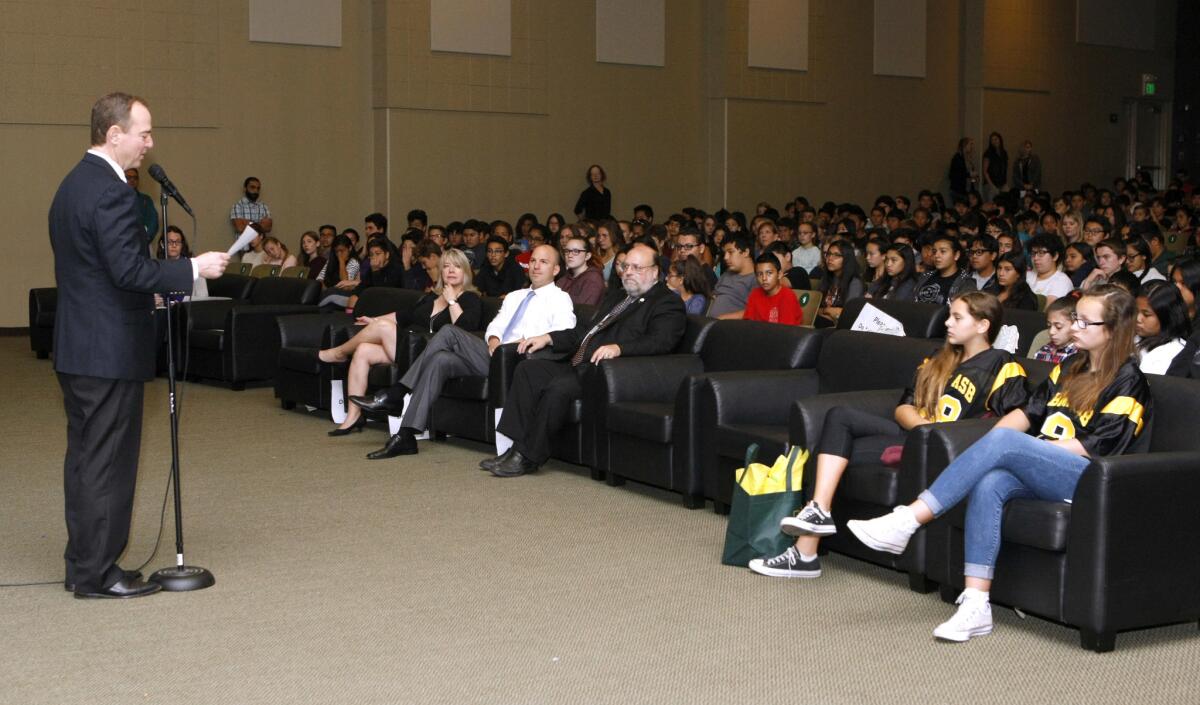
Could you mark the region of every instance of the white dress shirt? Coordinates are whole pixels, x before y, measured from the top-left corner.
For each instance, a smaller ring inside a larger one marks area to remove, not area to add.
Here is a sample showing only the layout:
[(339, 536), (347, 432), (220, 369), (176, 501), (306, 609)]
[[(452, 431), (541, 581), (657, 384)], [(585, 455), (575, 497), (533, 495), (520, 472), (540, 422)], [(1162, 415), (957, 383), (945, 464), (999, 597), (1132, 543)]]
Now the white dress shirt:
[(1052, 276), (1040, 281), (1036, 272), (1032, 270), (1026, 273), (1027, 283), (1035, 294), (1060, 298), (1070, 293), (1074, 288), (1069, 276), (1060, 271), (1055, 272)]
[[(488, 326), (485, 335), (485, 341), (493, 337), (499, 338), (502, 345), (555, 331), (573, 328), (576, 324), (573, 303), (569, 295), (552, 283), (536, 289), (524, 289), (512, 292), (505, 296), (500, 311)], [(524, 299), (529, 296), (534, 297), (524, 311), (521, 319), (506, 339), (503, 335)]]
[[(109, 155), (102, 151), (94, 148), (87, 150), (87, 153), (94, 155), (101, 158), (106, 161), (115, 172), (122, 182), (128, 184), (127, 178), (123, 170)], [(193, 260), (189, 260), (192, 268), (194, 282), (201, 279), (197, 263)], [(154, 257), (153, 249), (151, 246), (150, 258)]]

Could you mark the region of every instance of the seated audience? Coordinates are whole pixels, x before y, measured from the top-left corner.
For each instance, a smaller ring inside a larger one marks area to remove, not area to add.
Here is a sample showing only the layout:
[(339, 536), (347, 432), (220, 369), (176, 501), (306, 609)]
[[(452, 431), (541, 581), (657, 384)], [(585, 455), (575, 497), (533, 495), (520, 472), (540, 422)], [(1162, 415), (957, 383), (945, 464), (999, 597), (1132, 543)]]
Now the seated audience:
[[(454, 249), (443, 256), (437, 286), (416, 304), (410, 314), (413, 325), (434, 334), (448, 325), (464, 331), (478, 330), (482, 319), (482, 302), (472, 283), (472, 273), (466, 256)], [(373, 364), (389, 364), (395, 360), (398, 330), (395, 312), (376, 317), (359, 316), (355, 323), (366, 326), (348, 341), (336, 347), (320, 351), (317, 355), (322, 362), (333, 363), (351, 361), (347, 376), (346, 391), (347, 398), (365, 394), (367, 387), (369, 370)], [(350, 404), (347, 409), (346, 419), (336, 428), (328, 432), (330, 436), (340, 436), (361, 430), (365, 422), (358, 405)], [(377, 249), (386, 240), (376, 239), (367, 247)]]
[[(186, 238), (180, 227), (170, 224), (158, 241), (156, 249), (156, 259), (186, 259), (193, 256)], [(207, 279), (199, 277), (194, 280), (190, 298), (196, 299), (208, 297)], [(176, 294), (169, 297), (174, 301), (183, 300), (183, 294)], [(162, 303), (162, 298), (160, 294), (155, 294), (156, 305)]]
[(884, 259), (884, 254), (888, 245), (887, 241), (873, 236), (867, 242), (864, 249), (864, 260), (865, 264), (864, 283), (866, 290), (865, 297), (870, 298), (877, 296), (881, 285), (886, 277), (886, 267)]
[(868, 298), (877, 298), (887, 300), (912, 301), (918, 276), (915, 270), (914, 252), (909, 244), (893, 244), (886, 247), (883, 254), (884, 276), (875, 285), (875, 292), (866, 294)]
[(404, 270), (398, 253), (389, 241), (383, 237), (377, 237), (370, 240), (367, 246), (368, 257), (371, 265), (370, 269), (361, 275), (359, 284), (353, 291), (346, 303), (346, 308), (352, 308), (356, 305), (358, 297), (368, 288), (379, 286), (394, 287), (402, 287), (404, 282)]
[(792, 255), (793, 266), (802, 269), (811, 275), (821, 264), (822, 254), (819, 246), (816, 241), (816, 230), (814, 224), (810, 222), (799, 222), (796, 227), (796, 246), (793, 250)]
[(994, 294), (999, 292), (1000, 286), (996, 278), (996, 268), (995, 263), (998, 256), (998, 242), (988, 234), (978, 234), (970, 237), (967, 252), (971, 276), (975, 283), (976, 290), (989, 292)]
[(1107, 283), (1117, 272), (1125, 271), (1126, 253), (1124, 244), (1118, 239), (1114, 238), (1099, 242), (1094, 246), (1093, 251), (1096, 267), (1083, 280), (1080, 289), (1085, 291), (1092, 287)]
[(622, 246), (626, 244), (626, 237), (616, 221), (609, 219), (602, 219), (596, 226), (596, 238), (594, 249), (602, 267), (605, 281), (610, 281), (613, 274), (613, 268), (617, 253)]
[(591, 246), (584, 237), (569, 234), (562, 248), (562, 254), (565, 265), (564, 270), (556, 282), (557, 287), (569, 295), (573, 303), (594, 306), (598, 305), (606, 292), (606, 288), (601, 269), (593, 264)]
[(1069, 244), (1065, 249), (1063, 264), (1063, 272), (1068, 275), (1075, 289), (1081, 289), (1084, 282), (1096, 267), (1094, 261), (1093, 248), (1084, 242), (1080, 241)]
[(265, 236), (263, 243), (263, 248), (264, 256), (261, 261), (262, 264), (277, 265), (284, 268), (296, 266), (296, 257), (290, 254), (286, 246), (278, 239), (272, 236)]
[(924, 303), (945, 304), (958, 295), (975, 289), (975, 282), (969, 269), (960, 268), (958, 264), (962, 247), (956, 236), (942, 229), (928, 240), (931, 269), (922, 275), (915, 287), (914, 301)]
[(997, 266), (996, 280), (999, 289), (998, 296), (1005, 308), (1011, 308), (1034, 311), (1038, 309), (1038, 299), (1029, 286), (1026, 277), (1026, 265), (1024, 255), (1019, 252), (1012, 251), (1000, 255)]
[(1130, 272), (1140, 285), (1156, 280), (1166, 280), (1165, 276), (1150, 264), (1152, 257), (1150, 247), (1146, 240), (1136, 236), (1125, 243), (1125, 268)]
[(317, 279), (324, 287), (322, 298), (330, 294), (342, 293), (350, 291), (357, 287), (360, 274), (360, 263), (353, 255), (353, 248), (351, 240), (344, 233), (336, 237), (333, 242), (329, 259), (318, 274)]
[(711, 284), (705, 268), (693, 256), (688, 258), (671, 262), (665, 282), (667, 287), (679, 295), (684, 303), (685, 312), (690, 315), (704, 315), (711, 299)]
[(829, 244), (825, 254), (824, 273), (820, 287), (823, 297), (814, 322), (815, 327), (820, 328), (835, 327), (846, 303), (850, 300), (864, 296), (864, 288), (859, 273), (858, 264), (852, 244), (844, 240), (835, 240)]
[(956, 614), (933, 631), (934, 638), (958, 642), (989, 634), (993, 628), (989, 594), (1001, 541), (1002, 518), (1007, 501), (1017, 497), (1061, 502), (1071, 500), (1081, 475), (1095, 457), (1125, 454), (1151, 420), (1151, 397), (1146, 379), (1136, 365), (1133, 337), (1135, 306), (1133, 297), (1114, 287), (1098, 287), (1085, 293), (1077, 303), (1072, 336), (1081, 352), (1062, 363), (1032, 395), (1025, 407), (1007, 413), (994, 429), (956, 458), (914, 502), (870, 521), (850, 520), (847, 528), (869, 548), (900, 555), (917, 529), (969, 498), (964, 541), (966, 590), (959, 596)]
[(536, 248), (530, 260), (531, 287), (517, 291), (506, 297), (497, 315), (489, 324), (482, 339), (466, 332), (462, 326), (444, 327), (438, 331), (398, 384), (371, 397), (355, 396), (347, 397), (355, 406), (371, 412), (382, 411), (402, 415), (399, 432), (391, 436), (383, 448), (368, 454), (368, 459), (381, 459), (418, 453), (417, 436), (428, 428), (429, 414), (433, 404), (440, 395), (445, 381), (453, 377), (489, 375), (490, 357), (499, 345), (517, 342), (520, 346), (549, 332), (568, 330), (576, 324), (571, 298), (552, 284), (559, 271), (559, 254), (552, 246), (543, 245)]
[(423, 240), (414, 247), (413, 255), (416, 260), (416, 264), (407, 268), (404, 272), (402, 282), (404, 288), (427, 292), (433, 290), (441, 268), (442, 249), (436, 244), (428, 240)]
[(321, 253), (320, 239), (317, 233), (307, 231), (302, 234), (300, 242), (298, 264), (308, 269), (307, 278), (315, 280), (326, 262), (326, 256)]
[(1061, 239), (1056, 235), (1042, 233), (1031, 238), (1026, 249), (1029, 253), (1033, 269), (1027, 273), (1027, 282), (1035, 294), (1045, 296), (1047, 304), (1071, 292), (1074, 288), (1069, 276), (1060, 271), (1060, 265), (1064, 250)]
[(1068, 296), (1056, 300), (1046, 307), (1046, 315), (1049, 337), (1049, 341), (1032, 354), (1034, 359), (1055, 363), (1059, 363), (1077, 352), (1072, 336), (1075, 308), (1075, 299)]
[(582, 381), (593, 366), (620, 356), (657, 355), (668, 353), (675, 349), (686, 328), (686, 315), (680, 298), (659, 283), (658, 256), (652, 248), (636, 243), (627, 254), (623, 278), (625, 286), (623, 292), (610, 292), (590, 322), (577, 322), (575, 327), (525, 339), (518, 346), (518, 353), (527, 354), (547, 349), (557, 360), (533, 356), (517, 365), (502, 416), (495, 430), (513, 440), (513, 446), (502, 455), (482, 462), (481, 466), (500, 477), (511, 477), (535, 471), (550, 457), (550, 439), (561, 429), (569, 415), (569, 407), (583, 392)]
[(511, 292), (521, 289), (524, 285), (525, 275), (522, 269), (509, 254), (508, 242), (501, 237), (493, 236), (488, 238), (486, 246), (486, 259), (476, 275), (476, 285), (485, 296), (502, 297)]
[(744, 311), (743, 319), (790, 325), (799, 325), (803, 323), (803, 313), (795, 294), (791, 288), (783, 285), (778, 258), (772, 252), (764, 252), (755, 261), (755, 274), (758, 285), (750, 292)]
[(1137, 298), (1137, 335), (1135, 340), (1139, 359), (1139, 369), (1146, 374), (1166, 374), (1177, 356), (1182, 352), (1192, 331), (1192, 326), (1187, 314), (1187, 308), (1179, 289), (1170, 282), (1153, 281), (1143, 286)]
[(726, 239), (722, 247), (725, 267), (713, 291), (713, 299), (707, 314), (710, 318), (729, 319), (741, 319), (751, 290), (755, 286), (754, 262), (751, 252), (752, 244), (750, 238), (742, 231)]
[(780, 241), (770, 243), (764, 251), (774, 255), (778, 261), (784, 285), (794, 290), (807, 290), (812, 288), (810, 277), (806, 271), (793, 265), (792, 258), (792, 250), (787, 243)]
[(1011, 353), (991, 347), (1002, 325), (1003, 310), (994, 294), (969, 291), (953, 300), (946, 325), (947, 333), (945, 345), (916, 369), (912, 385), (902, 395), (891, 419), (846, 406), (834, 407), (827, 412), (820, 437), (809, 451), (816, 461), (816, 481), (811, 501), (793, 516), (782, 519), (781, 532), (798, 537), (794, 545), (778, 556), (751, 560), (748, 567), (756, 573), (774, 577), (818, 578), (822, 573), (817, 551), (821, 537), (837, 533), (831, 513), (834, 496), (843, 473), (852, 461), (876, 463), (889, 448), (902, 447), (908, 431), (921, 425), (970, 419), (990, 414), (1000, 416), (1027, 403), (1028, 394), (1025, 371)]

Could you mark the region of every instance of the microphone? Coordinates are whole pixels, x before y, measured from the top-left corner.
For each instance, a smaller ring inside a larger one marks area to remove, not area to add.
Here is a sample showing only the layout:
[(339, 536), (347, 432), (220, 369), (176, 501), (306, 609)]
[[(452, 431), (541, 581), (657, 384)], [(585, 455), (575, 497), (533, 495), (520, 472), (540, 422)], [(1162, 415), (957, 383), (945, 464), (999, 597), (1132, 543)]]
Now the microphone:
[(164, 192), (176, 200), (179, 205), (190, 215), (194, 217), (194, 213), (184, 198), (173, 183), (170, 180), (161, 166), (157, 164), (154, 164), (149, 167), (149, 175), (160, 184)]

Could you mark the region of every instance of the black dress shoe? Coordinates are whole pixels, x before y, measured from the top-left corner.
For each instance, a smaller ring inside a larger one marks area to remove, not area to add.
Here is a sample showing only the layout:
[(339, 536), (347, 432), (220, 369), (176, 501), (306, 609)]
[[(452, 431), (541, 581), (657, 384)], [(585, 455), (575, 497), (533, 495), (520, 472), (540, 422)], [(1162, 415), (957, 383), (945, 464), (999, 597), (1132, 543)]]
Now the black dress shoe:
[[(124, 573), (124, 579), (132, 581), (142, 579), (143, 573), (139, 570), (126, 570)], [(68, 592), (75, 592), (75, 583), (71, 582), (64, 582), (64, 590)]]
[(364, 396), (348, 396), (349, 401), (365, 411), (372, 412), (384, 412), (390, 415), (398, 415), (403, 411), (402, 406), (397, 406), (391, 399), (388, 390), (383, 390), (370, 397)]
[(358, 421), (348, 427), (342, 428), (341, 427), (328, 431), (328, 435), (332, 437), (338, 437), (357, 432), (361, 432), (365, 426), (366, 422), (365, 417), (360, 417)]
[(402, 455), (414, 455), (418, 453), (418, 448), (414, 430), (402, 427), (398, 432), (390, 437), (382, 449), (370, 453), (365, 457), (372, 460), (390, 458)]
[(479, 462), (479, 467), (483, 470), (491, 471), (494, 468), (510, 458), (515, 451), (515, 447), (510, 446), (510, 448), (500, 455), (495, 457), (485, 459)]
[(503, 462), (490, 469), (490, 471), (494, 476), (501, 477), (514, 477), (537, 471), (540, 466), (536, 463), (523, 456), (519, 451), (513, 450), (511, 455)]
[(129, 579), (124, 577), (109, 587), (95, 592), (75, 592), (75, 599), (105, 598), (110, 599), (124, 599), (140, 597), (151, 595), (162, 590), (162, 586), (156, 583), (150, 583), (144, 582), (139, 579)]

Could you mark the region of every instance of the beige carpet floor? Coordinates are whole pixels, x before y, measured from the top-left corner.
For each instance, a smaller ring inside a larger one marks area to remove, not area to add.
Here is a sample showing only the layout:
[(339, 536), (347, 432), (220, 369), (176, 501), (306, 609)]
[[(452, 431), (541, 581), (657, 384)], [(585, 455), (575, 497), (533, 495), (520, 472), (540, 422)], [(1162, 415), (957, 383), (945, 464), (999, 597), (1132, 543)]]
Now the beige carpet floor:
[[(0, 588), (0, 702), (17, 704), (136, 703), (1193, 703), (1200, 701), (1200, 640), (1195, 623), (1121, 635), (1114, 653), (1099, 655), (1080, 650), (1073, 630), (997, 608), (995, 634), (964, 645), (934, 643), (929, 631), (952, 611), (935, 596), (910, 593), (900, 575), (835, 555), (825, 562), (826, 576), (816, 581), (771, 580), (719, 564), (725, 521), (709, 511), (687, 511), (671, 495), (633, 486), (614, 488), (591, 481), (581, 469), (553, 462), (534, 476), (501, 481), (475, 468), (485, 448), (465, 442), (423, 442), (420, 456), (372, 463), (362, 457), (386, 439), (380, 427), (341, 439), (326, 439), (327, 420), (280, 408), (266, 387), (238, 393), (212, 386), (187, 385), (181, 399), (187, 559), (216, 573), (215, 588), (128, 601), (78, 601), (57, 586)], [(0, 338), (0, 361), (6, 388), (0, 414), (5, 439), (0, 450), (0, 583), (60, 579), (63, 541), (61, 466), (65, 434), (60, 394), (49, 362), (34, 360), (25, 338)], [(153, 548), (169, 461), (164, 381), (147, 386), (144, 440), (132, 540), (123, 565), (137, 566)], [(152, 570), (173, 563), (172, 522), (168, 511), (167, 531)]]

